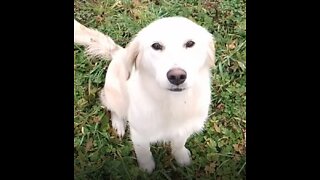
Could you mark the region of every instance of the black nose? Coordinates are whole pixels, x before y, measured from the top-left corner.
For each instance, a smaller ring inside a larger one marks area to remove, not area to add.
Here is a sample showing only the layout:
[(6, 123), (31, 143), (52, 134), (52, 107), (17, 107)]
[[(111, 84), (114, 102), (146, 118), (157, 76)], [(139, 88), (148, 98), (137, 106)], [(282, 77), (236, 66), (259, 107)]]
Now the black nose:
[(187, 73), (182, 69), (178, 68), (174, 68), (170, 70), (167, 73), (167, 77), (170, 83), (175, 85), (179, 85), (183, 83), (186, 79), (187, 77)]

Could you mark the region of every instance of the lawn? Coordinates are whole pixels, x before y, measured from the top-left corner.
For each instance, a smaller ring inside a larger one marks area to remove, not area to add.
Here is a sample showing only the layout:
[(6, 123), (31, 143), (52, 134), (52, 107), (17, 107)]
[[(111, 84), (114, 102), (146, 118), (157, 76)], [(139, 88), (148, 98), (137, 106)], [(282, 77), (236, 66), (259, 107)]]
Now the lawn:
[(132, 1), (98, 0), (74, 0), (74, 16), (76, 20), (89, 27), (95, 28), (109, 35), (118, 44), (125, 46), (138, 31), (146, 25), (157, 18), (178, 15), (188, 17), (209, 30), (216, 38), (216, 66), (212, 71), (212, 101), (208, 119), (204, 131), (191, 137), (185, 146), (191, 151), (193, 162), (189, 167), (179, 167), (170, 154), (170, 149), (167, 145), (159, 144), (152, 145), (151, 149), (156, 163), (156, 170), (150, 175), (139, 170), (131, 141), (127, 133), (122, 140), (117, 138), (115, 131), (111, 127), (110, 114), (102, 108), (97, 95), (103, 86), (105, 75), (108, 65), (108, 61), (97, 59), (89, 59), (85, 56), (83, 47), (74, 45), (74, 179), (227, 179), (246, 179), (246, 154), (245, 141), (246, 119), (246, 0), (232, 0), (226, 1), (222, 0), (202, 1), (189, 0), (185, 1), (162, 0), (146, 1), (136, 0)]

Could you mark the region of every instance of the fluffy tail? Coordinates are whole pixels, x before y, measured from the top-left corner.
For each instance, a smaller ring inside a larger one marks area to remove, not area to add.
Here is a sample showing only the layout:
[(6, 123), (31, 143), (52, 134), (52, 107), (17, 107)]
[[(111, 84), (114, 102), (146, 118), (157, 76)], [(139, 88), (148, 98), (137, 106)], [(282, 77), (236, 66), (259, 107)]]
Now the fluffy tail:
[(86, 27), (75, 20), (74, 21), (74, 43), (77, 44), (82, 45), (86, 47), (86, 53), (89, 57), (94, 58), (101, 58), (109, 60), (113, 59), (112, 58), (114, 53), (120, 49), (124, 49), (123, 48), (114, 42), (109, 36), (105, 35), (97, 30), (89, 28)]

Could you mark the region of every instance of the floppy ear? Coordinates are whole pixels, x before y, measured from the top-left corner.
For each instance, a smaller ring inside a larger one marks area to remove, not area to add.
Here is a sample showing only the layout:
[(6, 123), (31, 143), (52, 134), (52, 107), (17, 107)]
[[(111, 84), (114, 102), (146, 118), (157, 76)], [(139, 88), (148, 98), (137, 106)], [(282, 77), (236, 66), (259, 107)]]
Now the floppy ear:
[(126, 55), (124, 57), (124, 62), (126, 69), (127, 73), (127, 77), (129, 80), (133, 67), (136, 69), (137, 69), (137, 62), (139, 58), (139, 52), (140, 54), (139, 46), (139, 42), (137, 38), (135, 38), (127, 45), (126, 50)]
[(214, 66), (215, 68), (215, 43), (214, 39), (212, 39), (209, 44), (208, 53), (208, 57), (207, 61), (209, 65), (209, 67), (213, 68)]

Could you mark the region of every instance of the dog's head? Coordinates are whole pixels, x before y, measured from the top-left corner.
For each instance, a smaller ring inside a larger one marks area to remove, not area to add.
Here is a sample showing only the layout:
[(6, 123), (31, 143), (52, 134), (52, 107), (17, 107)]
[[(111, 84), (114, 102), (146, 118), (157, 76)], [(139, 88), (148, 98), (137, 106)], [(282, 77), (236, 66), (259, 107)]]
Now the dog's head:
[(162, 89), (173, 91), (182, 91), (191, 87), (202, 77), (203, 73), (208, 73), (209, 69), (214, 66), (215, 60), (215, 49), (213, 36), (206, 29), (183, 17), (171, 17), (167, 18), (163, 18), (155, 21), (140, 31), (133, 40), (127, 47), (127, 58), (125, 59), (129, 73), (133, 65), (139, 73), (144, 73), (143, 77), (147, 77), (155, 82)]

